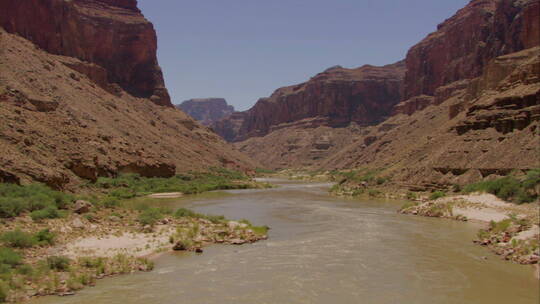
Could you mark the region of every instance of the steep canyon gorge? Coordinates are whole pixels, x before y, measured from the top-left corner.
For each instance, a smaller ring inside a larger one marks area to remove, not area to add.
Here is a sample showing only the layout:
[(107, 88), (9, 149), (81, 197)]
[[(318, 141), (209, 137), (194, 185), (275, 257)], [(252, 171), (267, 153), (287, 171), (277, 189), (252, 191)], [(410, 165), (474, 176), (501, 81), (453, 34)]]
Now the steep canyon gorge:
[(538, 123), (540, 116), (539, 20), (540, 2), (534, 0), (524, 1), (475, 0), (438, 26), (436, 30), (410, 49), (404, 61), (383, 67), (364, 66), (357, 69), (334, 68), (321, 73), (305, 83), (276, 90), (271, 97), (261, 99), (248, 111), (235, 113), (211, 126), (215, 131), (251, 157), (272, 169), (297, 168), (320, 170), (363, 168), (385, 168), (383, 173), (406, 187), (410, 185), (432, 188), (445, 187), (452, 184), (465, 184), (490, 176), (506, 175), (513, 170), (525, 170), (538, 167)]

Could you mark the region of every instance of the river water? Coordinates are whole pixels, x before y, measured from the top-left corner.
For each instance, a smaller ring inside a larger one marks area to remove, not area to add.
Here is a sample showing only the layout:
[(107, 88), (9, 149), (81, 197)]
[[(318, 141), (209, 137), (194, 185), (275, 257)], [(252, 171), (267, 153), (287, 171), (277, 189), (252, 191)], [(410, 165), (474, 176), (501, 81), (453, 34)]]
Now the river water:
[(503, 261), (471, 242), (479, 226), (475, 224), (397, 214), (400, 202), (353, 200), (331, 197), (327, 192), (330, 185), (274, 180), (281, 187), (273, 189), (230, 191), (223, 193), (211, 193), (191, 198), (160, 202), (175, 207), (188, 207), (200, 212), (223, 215), (233, 219), (246, 218), (258, 225), (268, 225), (272, 228), (269, 240), (250, 245), (236, 246), (217, 245), (206, 248), (204, 254), (180, 253), (165, 254), (157, 259), (155, 271), (100, 280), (96, 287), (86, 289), (71, 297), (48, 297), (35, 300), (34, 304), (102, 304), (106, 303), (133, 304), (166, 303), (211, 304), (243, 303), (248, 304), (328, 303), (332, 304), (351, 303), (381, 304), (390, 303), (513, 303), (539, 303), (539, 284), (532, 274), (532, 268)]

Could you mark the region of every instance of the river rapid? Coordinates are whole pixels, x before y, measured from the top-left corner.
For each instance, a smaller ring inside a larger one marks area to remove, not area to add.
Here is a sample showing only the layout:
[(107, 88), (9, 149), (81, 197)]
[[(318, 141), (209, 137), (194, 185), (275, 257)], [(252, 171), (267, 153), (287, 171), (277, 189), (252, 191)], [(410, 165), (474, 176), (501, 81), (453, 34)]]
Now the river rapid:
[(98, 281), (97, 286), (85, 289), (71, 297), (47, 297), (34, 300), (33, 304), (114, 304), (184, 303), (195, 304), (214, 304), (240, 303), (251, 304), (328, 303), (332, 304), (351, 303), (381, 304), (392, 303), (506, 303), (539, 303), (539, 284), (532, 274), (532, 268), (507, 262), (471, 242), (480, 226), (478, 224), (397, 214), (401, 202), (374, 200), (355, 200), (333, 197), (328, 194), (329, 184), (271, 180), (280, 187), (274, 189), (229, 191), (205, 194), (189, 198), (157, 201), (155, 203), (175, 207), (187, 207), (201, 213), (222, 214), (231, 219), (248, 219), (255, 224), (270, 226), (269, 240), (250, 245), (236, 246), (216, 245), (206, 248), (204, 254), (182, 253), (168, 253), (157, 258), (154, 272), (122, 276)]

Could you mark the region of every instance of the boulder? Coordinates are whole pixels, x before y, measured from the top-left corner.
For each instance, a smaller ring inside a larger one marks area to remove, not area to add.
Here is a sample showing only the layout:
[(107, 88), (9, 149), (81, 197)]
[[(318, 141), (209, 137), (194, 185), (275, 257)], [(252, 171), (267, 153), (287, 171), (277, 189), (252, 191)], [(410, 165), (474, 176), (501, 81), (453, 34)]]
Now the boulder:
[(77, 229), (82, 229), (86, 226), (81, 219), (77, 217), (78, 218), (73, 219), (71, 223), (71, 227)]
[(78, 214), (81, 214), (89, 212), (93, 206), (92, 203), (89, 202), (84, 200), (77, 200), (74, 205), (73, 207), (73, 211)]

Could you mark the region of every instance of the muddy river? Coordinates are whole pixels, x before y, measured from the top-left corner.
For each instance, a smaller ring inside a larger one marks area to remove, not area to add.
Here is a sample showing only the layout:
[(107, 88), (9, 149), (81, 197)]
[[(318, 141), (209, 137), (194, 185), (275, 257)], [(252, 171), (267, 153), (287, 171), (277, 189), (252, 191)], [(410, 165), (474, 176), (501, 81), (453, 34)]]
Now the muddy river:
[(246, 218), (258, 225), (267, 225), (271, 227), (269, 240), (250, 245), (236, 246), (217, 245), (206, 248), (204, 254), (180, 253), (164, 254), (157, 259), (155, 271), (100, 280), (96, 287), (88, 288), (71, 297), (46, 297), (31, 302), (35, 304), (112, 304), (185, 303), (193, 304), (234, 303), (257, 304), (306, 303), (354, 304), (361, 303), (490, 303), (539, 303), (539, 286), (532, 274), (532, 268), (506, 262), (471, 242), (479, 227), (477, 224), (402, 215), (395, 213), (402, 203), (393, 201), (354, 200), (332, 197), (327, 192), (330, 185), (274, 180), (281, 187), (273, 189), (232, 191), (206, 194), (186, 199), (166, 200), (158, 203), (176, 207), (189, 207), (199, 212), (224, 215), (232, 219)]

